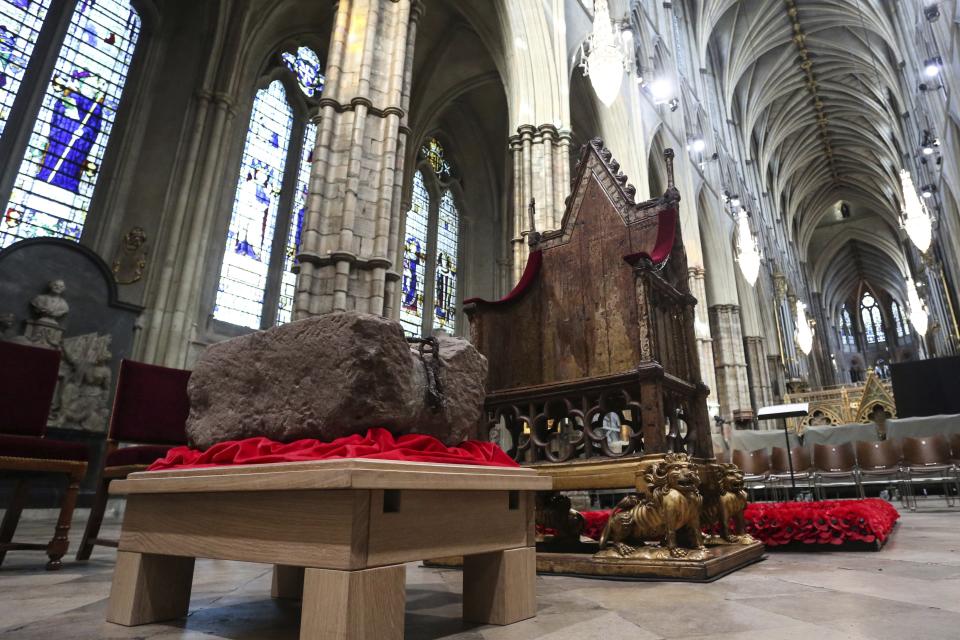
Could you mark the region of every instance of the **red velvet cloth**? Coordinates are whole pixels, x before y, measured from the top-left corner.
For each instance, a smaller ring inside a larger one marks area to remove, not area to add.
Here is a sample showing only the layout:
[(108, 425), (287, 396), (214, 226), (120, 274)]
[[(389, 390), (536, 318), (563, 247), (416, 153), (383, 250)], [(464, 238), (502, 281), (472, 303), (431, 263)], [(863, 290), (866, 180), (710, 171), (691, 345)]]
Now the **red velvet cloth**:
[(150, 471), (178, 468), (194, 468), (227, 465), (236, 465), (354, 458), (490, 466), (515, 467), (519, 465), (495, 444), (489, 442), (467, 441), (453, 447), (448, 447), (434, 437), (420, 434), (407, 434), (396, 437), (384, 428), (372, 428), (364, 435), (355, 434), (326, 443), (315, 439), (304, 439), (288, 443), (282, 443), (261, 437), (219, 443), (202, 452), (184, 446), (172, 448), (163, 459), (157, 460), (149, 467)]
[(5, 433), (40, 437), (44, 433), (58, 377), (60, 352), (56, 350), (0, 341), (0, 433)]
[[(756, 502), (748, 504), (744, 514), (748, 533), (769, 547), (784, 545), (791, 543), (840, 545), (851, 542), (868, 543), (885, 542), (899, 517), (898, 511), (887, 501), (875, 498), (857, 500), (842, 500), (811, 502)], [(609, 510), (582, 512), (585, 522), (583, 534), (598, 541), (610, 514)]]
[(6, 456), (22, 458), (63, 460), (72, 461), (86, 461), (88, 457), (88, 449), (86, 444), (35, 436), (6, 435), (0, 434), (0, 456)]
[(669, 257), (673, 248), (678, 217), (678, 211), (674, 208), (661, 211), (658, 217), (658, 233), (654, 248), (649, 252), (640, 252), (624, 256), (624, 260), (632, 264), (643, 258), (651, 260), (655, 265), (659, 265)]
[(110, 438), (122, 442), (131, 442), (178, 445), (186, 443), (185, 426), (189, 411), (187, 388), (190, 371), (152, 365), (124, 359), (121, 363), (110, 428)]
[(497, 305), (508, 303), (522, 296), (535, 280), (539, 273), (543, 262), (542, 250), (535, 250), (529, 254), (526, 266), (521, 278), (515, 287), (504, 297), (497, 301), (489, 301), (475, 297), (464, 300), (464, 304), (474, 304)]

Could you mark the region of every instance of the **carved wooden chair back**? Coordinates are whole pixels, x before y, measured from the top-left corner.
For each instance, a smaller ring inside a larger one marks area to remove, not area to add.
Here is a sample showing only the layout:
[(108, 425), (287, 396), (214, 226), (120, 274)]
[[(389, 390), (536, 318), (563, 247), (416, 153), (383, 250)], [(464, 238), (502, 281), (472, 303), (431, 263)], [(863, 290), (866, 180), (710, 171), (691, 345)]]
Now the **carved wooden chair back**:
[(814, 444), (813, 465), (816, 470), (826, 472), (853, 472), (856, 466), (856, 458), (854, 448), (851, 442), (836, 445)]
[(891, 470), (898, 468), (902, 455), (897, 442), (892, 440), (884, 440), (880, 441), (856, 441), (856, 456), (861, 469), (870, 471)]
[(0, 433), (39, 437), (44, 435), (58, 379), (60, 356), (60, 351), (8, 342), (0, 342), (0, 417)]
[(770, 472), (771, 468), (771, 463), (770, 456), (765, 448), (753, 451), (746, 451), (739, 449), (734, 449), (732, 457), (733, 463), (741, 469), (745, 475), (764, 475)]

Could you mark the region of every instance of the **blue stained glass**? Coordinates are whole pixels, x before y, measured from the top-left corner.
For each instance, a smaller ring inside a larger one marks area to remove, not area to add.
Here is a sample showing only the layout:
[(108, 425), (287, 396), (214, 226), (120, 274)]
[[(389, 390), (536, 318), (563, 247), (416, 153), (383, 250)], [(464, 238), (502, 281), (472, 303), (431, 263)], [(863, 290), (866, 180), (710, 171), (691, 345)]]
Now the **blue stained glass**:
[(294, 116), (282, 84), (278, 79), (256, 94), (244, 148), (241, 169), (233, 207), (214, 311), (215, 319), (242, 326), (260, 328), (264, 296), (281, 189)]
[[(100, 173), (100, 167), (111, 132), (141, 26), (140, 18), (126, 0), (85, 0), (77, 3), (21, 165), (0, 228), (0, 249), (22, 238), (49, 236), (79, 239)], [(15, 0), (22, 7), (27, 0)]]
[(26, 67), (31, 58), (39, 32), (48, 10), (50, 0), (0, 0), (0, 134), (2, 134), (14, 100), (20, 87)]
[(852, 328), (852, 320), (845, 304), (841, 309), (841, 334), (842, 342), (844, 347), (853, 347), (855, 344), (855, 340)]
[(281, 54), (281, 58), (289, 69), (296, 75), (300, 89), (307, 97), (312, 97), (321, 92), (324, 84), (324, 79), (319, 58), (314, 51), (306, 47), (299, 47), (295, 53), (285, 52)]
[(427, 230), (429, 217), (430, 201), (421, 172), (417, 170), (413, 180), (411, 209), (407, 213), (402, 280), (402, 297), (400, 315), (400, 320), (405, 332), (409, 335), (417, 337), (422, 335), (422, 325), (424, 302), (424, 282), (427, 265)]
[(871, 294), (865, 292), (861, 300), (861, 319), (863, 323), (866, 341), (871, 344), (881, 343), (886, 341), (880, 310)]
[(903, 337), (907, 335), (907, 331), (906, 326), (900, 305), (896, 301), (892, 301), (892, 313), (896, 327), (896, 333), (897, 337)]
[(450, 190), (444, 193), (439, 206), (438, 215), (436, 269), (436, 284), (434, 294), (435, 299), (433, 325), (433, 329), (441, 329), (451, 333), (455, 330), (457, 301), (457, 268), (459, 215)]
[(287, 236), (287, 241), (276, 323), (281, 324), (288, 322), (292, 319), (293, 302), (296, 289), (296, 275), (293, 271), (301, 243), (302, 233), (308, 205), (309, 185), (317, 128), (315, 124), (310, 123), (306, 127), (302, 146), (292, 213)]

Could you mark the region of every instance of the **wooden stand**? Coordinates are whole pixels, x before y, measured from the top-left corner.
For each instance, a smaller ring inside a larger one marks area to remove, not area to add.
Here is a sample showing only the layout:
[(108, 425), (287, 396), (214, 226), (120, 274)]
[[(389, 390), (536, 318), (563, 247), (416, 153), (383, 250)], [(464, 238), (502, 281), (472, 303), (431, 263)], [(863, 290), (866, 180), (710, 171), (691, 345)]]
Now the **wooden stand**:
[(128, 495), (107, 617), (110, 622), (131, 626), (182, 617), (187, 613), (195, 557), (275, 564), (271, 593), (275, 598), (303, 598), (301, 639), (403, 638), (405, 562), (450, 555), (465, 555), (464, 618), (474, 622), (505, 625), (535, 616), (534, 491), (550, 489), (550, 480), (529, 469), (412, 463), (356, 459), (137, 473), (111, 484), (110, 493)]

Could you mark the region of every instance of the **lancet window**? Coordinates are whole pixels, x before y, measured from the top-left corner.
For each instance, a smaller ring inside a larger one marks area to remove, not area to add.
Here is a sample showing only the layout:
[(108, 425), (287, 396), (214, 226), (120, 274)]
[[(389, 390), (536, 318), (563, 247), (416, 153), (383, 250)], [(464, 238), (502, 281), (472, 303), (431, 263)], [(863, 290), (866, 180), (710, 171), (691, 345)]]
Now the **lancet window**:
[(254, 96), (227, 234), (213, 314), (215, 320), (249, 328), (258, 329), (291, 321), (296, 282), (297, 260), (308, 203), (309, 180), (317, 131), (316, 125), (309, 121), (313, 100), (320, 97), (324, 80), (318, 55), (306, 46), (282, 52), (279, 66)]
[(886, 339), (881, 310), (875, 299), (869, 292), (865, 292), (861, 299), (861, 318), (864, 328), (864, 335), (868, 344), (884, 343)]
[[(47, 77), (42, 102), (26, 121), (31, 130), (25, 147), (14, 155), (18, 169), (10, 194), (0, 194), (0, 203), (6, 195), (0, 223), (0, 249), (24, 238), (47, 237), (80, 238), (101, 173), (101, 168), (141, 30), (141, 19), (128, 0), (80, 0), (72, 5), (69, 24), (57, 47), (51, 75)], [(10, 116), (16, 101), (32, 102), (29, 89), (22, 84), (29, 70), (43, 68), (45, 56), (34, 50), (40, 31), (57, 31), (49, 0), (6, 0), (0, 3), (0, 133), (12, 135)]]
[(421, 147), (419, 166), (413, 177), (410, 208), (407, 214), (405, 229), (400, 320), (405, 332), (411, 336), (429, 335), (436, 332), (454, 333), (457, 325), (460, 212), (451, 186), (455, 172), (439, 140), (431, 138)]
[(841, 345), (845, 351), (852, 351), (855, 346), (855, 337), (853, 329), (853, 325), (851, 317), (846, 305), (841, 306), (841, 324), (840, 329)]
[(893, 319), (895, 324), (897, 337), (904, 337), (908, 335), (907, 326), (902, 311), (901, 307), (897, 301), (892, 301), (891, 308)]

